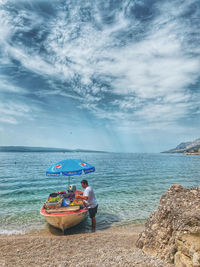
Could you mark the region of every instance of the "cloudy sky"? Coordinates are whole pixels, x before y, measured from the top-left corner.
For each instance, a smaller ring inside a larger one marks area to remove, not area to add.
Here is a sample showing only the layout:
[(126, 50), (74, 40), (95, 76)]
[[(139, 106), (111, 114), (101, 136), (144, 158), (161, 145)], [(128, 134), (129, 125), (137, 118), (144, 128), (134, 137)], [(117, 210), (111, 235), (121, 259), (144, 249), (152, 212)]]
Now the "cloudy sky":
[(90, 149), (120, 152), (159, 152), (174, 147), (183, 141), (192, 141), (200, 136), (200, 0), (53, 0), (0, 0), (0, 145), (16, 145)]

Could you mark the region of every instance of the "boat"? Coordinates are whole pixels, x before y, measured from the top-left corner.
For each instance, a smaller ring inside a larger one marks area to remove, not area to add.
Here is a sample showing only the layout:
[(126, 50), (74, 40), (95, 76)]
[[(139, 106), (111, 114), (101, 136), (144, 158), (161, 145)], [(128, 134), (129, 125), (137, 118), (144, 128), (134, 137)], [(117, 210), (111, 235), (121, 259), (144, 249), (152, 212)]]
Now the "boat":
[[(64, 232), (65, 230), (77, 225), (78, 224), (84, 220), (87, 215), (88, 212), (88, 208), (84, 207), (82, 203), (78, 205), (59, 206), (59, 205), (48, 208), (47, 209), (46, 202), (45, 202), (40, 211), (41, 215), (44, 216), (47, 222), (54, 227), (59, 229)], [(78, 194), (82, 194), (84, 192), (82, 191), (76, 190), (74, 195)], [(59, 191), (58, 194), (60, 193)]]
[[(76, 194), (83, 194), (83, 191), (77, 190), (75, 185), (70, 185), (70, 177), (76, 175), (81, 175), (82, 173), (87, 174), (95, 171), (95, 167), (88, 163), (79, 159), (66, 159), (55, 163), (49, 167), (46, 171), (46, 176), (51, 177), (59, 177), (60, 175), (68, 177), (68, 184), (69, 186), (67, 191), (62, 191), (55, 193), (51, 193), (48, 198), (48, 199), (43, 205), (40, 211), (40, 214), (45, 217), (46, 221), (51, 225), (62, 230), (63, 232), (67, 229), (72, 227), (82, 222), (87, 215), (89, 209), (83, 205), (83, 200), (76, 200)], [(55, 199), (58, 197), (59, 199)]]

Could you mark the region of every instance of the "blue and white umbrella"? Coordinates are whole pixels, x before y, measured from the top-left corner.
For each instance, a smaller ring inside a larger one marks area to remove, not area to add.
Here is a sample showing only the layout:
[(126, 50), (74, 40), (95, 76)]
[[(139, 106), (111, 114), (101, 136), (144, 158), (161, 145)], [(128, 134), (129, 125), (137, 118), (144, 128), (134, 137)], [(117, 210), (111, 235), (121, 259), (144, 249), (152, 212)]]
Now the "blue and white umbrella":
[(65, 176), (69, 176), (67, 177), (70, 178), (70, 176), (76, 175), (80, 175), (83, 173), (87, 174), (95, 171), (95, 167), (90, 164), (83, 161), (79, 159), (66, 159), (55, 163), (49, 167), (46, 171), (46, 175), (49, 176), (56, 176), (56, 177), (61, 175)]

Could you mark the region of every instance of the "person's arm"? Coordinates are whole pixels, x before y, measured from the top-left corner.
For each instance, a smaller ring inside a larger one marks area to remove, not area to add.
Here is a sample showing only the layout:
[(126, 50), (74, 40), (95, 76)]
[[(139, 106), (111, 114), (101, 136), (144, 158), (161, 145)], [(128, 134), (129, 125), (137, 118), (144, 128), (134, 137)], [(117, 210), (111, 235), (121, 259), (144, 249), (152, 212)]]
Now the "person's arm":
[(75, 198), (78, 199), (88, 200), (88, 197), (86, 196), (80, 195), (76, 195)]

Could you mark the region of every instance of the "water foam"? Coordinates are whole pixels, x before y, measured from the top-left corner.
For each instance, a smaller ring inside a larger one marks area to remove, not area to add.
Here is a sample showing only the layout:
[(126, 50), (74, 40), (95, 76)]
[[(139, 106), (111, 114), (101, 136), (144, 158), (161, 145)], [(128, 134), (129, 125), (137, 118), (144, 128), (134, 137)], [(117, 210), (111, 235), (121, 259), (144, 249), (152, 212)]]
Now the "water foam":
[(25, 231), (21, 230), (14, 230), (0, 229), (0, 235), (21, 235), (25, 234)]

